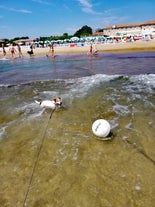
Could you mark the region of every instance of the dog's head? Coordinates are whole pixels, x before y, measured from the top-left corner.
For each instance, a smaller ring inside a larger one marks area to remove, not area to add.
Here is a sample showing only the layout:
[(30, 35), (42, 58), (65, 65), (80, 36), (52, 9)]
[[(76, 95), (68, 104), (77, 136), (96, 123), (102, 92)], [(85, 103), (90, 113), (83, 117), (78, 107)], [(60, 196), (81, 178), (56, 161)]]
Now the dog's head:
[(54, 102), (56, 106), (61, 106), (62, 104), (62, 99), (59, 97), (57, 97), (53, 99)]

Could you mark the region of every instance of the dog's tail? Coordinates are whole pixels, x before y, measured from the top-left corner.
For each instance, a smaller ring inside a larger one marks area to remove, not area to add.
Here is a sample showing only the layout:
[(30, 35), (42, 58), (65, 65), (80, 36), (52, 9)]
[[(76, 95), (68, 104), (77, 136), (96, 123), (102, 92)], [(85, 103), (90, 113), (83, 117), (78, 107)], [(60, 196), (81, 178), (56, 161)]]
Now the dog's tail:
[(39, 105), (41, 105), (41, 101), (39, 101), (35, 100), (35, 104), (36, 103)]

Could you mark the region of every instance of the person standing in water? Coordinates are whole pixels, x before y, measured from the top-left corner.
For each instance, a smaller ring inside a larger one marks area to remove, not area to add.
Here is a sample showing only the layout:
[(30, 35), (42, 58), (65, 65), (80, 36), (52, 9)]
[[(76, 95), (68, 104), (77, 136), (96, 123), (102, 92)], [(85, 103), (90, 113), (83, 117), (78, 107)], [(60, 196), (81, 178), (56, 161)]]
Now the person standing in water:
[(93, 43), (90, 43), (90, 48), (88, 54), (90, 56), (97, 56), (98, 55), (98, 51), (96, 47), (95, 46), (95, 50), (93, 50)]
[(92, 55), (93, 51), (93, 47), (92, 43), (90, 43), (90, 47), (89, 54)]
[(16, 50), (13, 45), (12, 43), (9, 49), (9, 53), (10, 52), (12, 58), (14, 58), (15, 52), (16, 54)]
[(21, 47), (18, 43), (17, 46), (18, 53), (20, 58), (23, 57), (22, 50), (21, 52)]
[(54, 44), (52, 43), (48, 46), (50, 47), (51, 57), (54, 58)]
[(6, 51), (3, 43), (2, 45), (2, 50), (4, 58), (6, 55)]

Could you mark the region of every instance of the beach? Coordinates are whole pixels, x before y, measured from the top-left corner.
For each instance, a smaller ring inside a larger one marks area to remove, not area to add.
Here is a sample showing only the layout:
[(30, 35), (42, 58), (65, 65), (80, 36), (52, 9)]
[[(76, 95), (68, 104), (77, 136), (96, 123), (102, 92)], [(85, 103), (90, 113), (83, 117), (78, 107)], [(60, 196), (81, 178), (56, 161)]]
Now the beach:
[[(102, 44), (98, 44), (92, 46), (100, 52), (106, 52), (119, 53), (139, 51), (155, 51), (155, 38), (154, 40), (148, 41), (144, 41), (128, 42), (112, 43)], [(79, 53), (84, 54), (88, 52), (89, 52), (89, 45), (85, 46), (77, 47), (76, 46), (71, 48), (69, 47), (61, 47), (63, 48), (57, 47), (55, 49), (55, 53), (60, 54), (68, 53), (66, 54)]]
[[(31, 59), (26, 52), (28, 48), (23, 49), (24, 58), (12, 58), (0, 59), (0, 145), (0, 174), (1, 178), (0, 205), (8, 207), (71, 207), (102, 207), (136, 207), (153, 207), (155, 202), (154, 191), (155, 176), (154, 172), (155, 164), (155, 144), (154, 140), (155, 128), (155, 66), (154, 62), (155, 58), (154, 40), (147, 42), (122, 43), (97, 45), (98, 56), (88, 56), (89, 46), (77, 46), (71, 47), (63, 46), (55, 47), (55, 59), (50, 58), (49, 48), (34, 48), (34, 55)], [(94, 135), (92, 131), (92, 125), (96, 119), (106, 119), (110, 125), (110, 133), (107, 141)], [(51, 100), (56, 97), (62, 97), (62, 107), (53, 112), (49, 109), (41, 108), (34, 100)]]
[[(126, 42), (99, 44), (93, 44), (93, 49), (97, 50), (99, 52), (104, 52), (109, 53), (107, 52), (114, 53), (122, 53), (141, 52), (146, 52), (155, 51), (155, 39), (151, 39), (153, 40), (147, 41), (138, 40), (134, 42)], [(65, 45), (55, 45), (54, 50), (55, 55), (64, 54), (86, 54), (88, 53), (90, 48), (90, 44), (88, 43), (84, 45), (86, 46), (81, 46), (81, 44), (70, 46), (70, 44)], [(42, 56), (47, 54), (49, 55), (52, 53), (49, 51), (49, 47), (41, 48), (35, 47), (34, 51), (34, 55), (37, 56)], [(29, 47), (30, 46), (21, 46), (23, 55), (28, 57), (27, 51), (30, 50)], [(6, 57), (10, 57), (10, 55), (8, 51), (8, 47), (7, 49), (6, 47), (7, 55)], [(3, 56), (2, 51), (0, 54), (1, 59)], [(15, 56), (19, 56), (18, 55), (17, 51)]]

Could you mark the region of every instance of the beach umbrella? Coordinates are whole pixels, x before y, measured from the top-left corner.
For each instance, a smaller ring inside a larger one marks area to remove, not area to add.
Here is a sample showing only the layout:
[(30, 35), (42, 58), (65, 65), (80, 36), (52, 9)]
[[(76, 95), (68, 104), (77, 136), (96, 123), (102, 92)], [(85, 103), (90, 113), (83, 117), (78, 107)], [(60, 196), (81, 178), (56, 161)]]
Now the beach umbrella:
[(61, 39), (57, 40), (56, 42), (61, 43), (63, 43), (63, 40), (59, 40)]
[(116, 35), (120, 35), (120, 34), (119, 30), (117, 33), (116, 31)]
[(78, 40), (82, 41), (86, 40), (82, 37)]
[(89, 43), (92, 39), (90, 37), (87, 37), (86, 39)]
[(64, 39), (64, 42), (69, 42), (71, 40), (69, 39)]
[(72, 37), (71, 40), (74, 41), (78, 41), (80, 39), (77, 37)]

